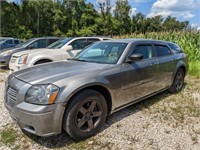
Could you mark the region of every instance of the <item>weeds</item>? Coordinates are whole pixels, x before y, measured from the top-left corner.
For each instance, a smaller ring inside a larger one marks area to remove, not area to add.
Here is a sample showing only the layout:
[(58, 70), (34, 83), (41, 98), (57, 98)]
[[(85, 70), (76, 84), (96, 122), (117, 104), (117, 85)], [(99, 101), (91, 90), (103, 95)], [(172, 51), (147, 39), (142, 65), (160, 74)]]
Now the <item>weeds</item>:
[(0, 141), (5, 144), (7, 145), (8, 144), (13, 144), (15, 141), (17, 136), (16, 135), (15, 131), (12, 129), (4, 129), (6, 130), (2, 130), (0, 133)]

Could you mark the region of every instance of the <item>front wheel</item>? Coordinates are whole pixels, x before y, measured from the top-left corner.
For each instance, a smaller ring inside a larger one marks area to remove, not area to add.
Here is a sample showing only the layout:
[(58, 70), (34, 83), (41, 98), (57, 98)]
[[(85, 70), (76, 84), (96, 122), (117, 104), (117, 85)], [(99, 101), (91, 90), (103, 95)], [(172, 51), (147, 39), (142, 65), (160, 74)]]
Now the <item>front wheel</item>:
[(174, 79), (173, 83), (169, 89), (170, 92), (172, 93), (176, 93), (182, 90), (182, 89), (184, 85), (184, 79), (185, 75), (183, 69), (181, 68), (180, 67), (177, 71), (177, 72)]
[(73, 138), (78, 140), (90, 137), (99, 131), (103, 125), (106, 119), (108, 110), (107, 108), (107, 104), (105, 98), (98, 92), (94, 90), (91, 90), (87, 89), (89, 90), (84, 90), (79, 93), (72, 98), (67, 108), (64, 116), (63, 127), (66, 132)]

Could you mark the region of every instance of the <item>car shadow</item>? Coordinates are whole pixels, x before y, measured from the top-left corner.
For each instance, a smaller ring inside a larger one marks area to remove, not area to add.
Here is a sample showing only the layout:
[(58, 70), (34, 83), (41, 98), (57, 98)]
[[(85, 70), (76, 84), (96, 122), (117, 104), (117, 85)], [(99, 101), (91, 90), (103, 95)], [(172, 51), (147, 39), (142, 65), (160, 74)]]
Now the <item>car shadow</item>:
[(7, 70), (9, 70), (9, 66), (0, 66), (0, 69)]
[[(168, 97), (172, 94), (167, 91), (165, 91), (156, 95), (144, 100), (125, 108), (112, 114), (108, 116), (106, 121), (100, 132), (101, 132), (104, 130), (109, 129), (110, 126), (123, 119), (131, 115), (133, 115), (139, 111), (140, 111), (147, 108), (148, 109), (149, 107), (162, 100)], [(45, 147), (55, 149), (64, 147), (68, 145), (69, 146), (74, 143), (80, 142), (70, 138), (70, 136), (63, 131), (61, 134), (53, 136), (47, 137), (40, 137), (29, 133), (25, 131), (23, 131), (28, 137), (37, 143)]]

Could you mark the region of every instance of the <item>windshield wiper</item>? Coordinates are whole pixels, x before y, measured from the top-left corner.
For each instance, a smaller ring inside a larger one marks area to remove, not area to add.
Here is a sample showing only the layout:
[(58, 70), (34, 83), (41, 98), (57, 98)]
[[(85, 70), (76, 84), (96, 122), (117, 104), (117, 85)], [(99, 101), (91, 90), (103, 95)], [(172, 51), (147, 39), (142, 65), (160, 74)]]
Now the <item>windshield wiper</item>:
[(85, 62), (89, 62), (89, 61), (81, 59), (80, 59), (68, 58), (70, 59), (66, 59), (68, 60), (81, 61)]
[(99, 63), (95, 61), (84, 60), (82, 59), (70, 58), (66, 60), (80, 61), (85, 62), (95, 63)]

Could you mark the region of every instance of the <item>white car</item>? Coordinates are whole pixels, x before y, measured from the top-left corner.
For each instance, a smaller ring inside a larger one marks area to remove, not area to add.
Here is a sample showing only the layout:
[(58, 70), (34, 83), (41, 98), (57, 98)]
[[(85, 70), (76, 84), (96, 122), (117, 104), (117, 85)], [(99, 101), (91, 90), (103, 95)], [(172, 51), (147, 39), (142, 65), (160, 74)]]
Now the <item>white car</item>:
[(39, 64), (44, 63), (56, 61), (65, 60), (71, 58), (84, 48), (92, 43), (99, 41), (105, 40), (109, 40), (112, 38), (96, 37), (78, 37), (74, 38), (66, 38), (55, 42), (48, 46), (47, 48), (31, 50), (20, 52), (14, 53), (9, 63), (9, 67), (11, 71), (12, 72)]

